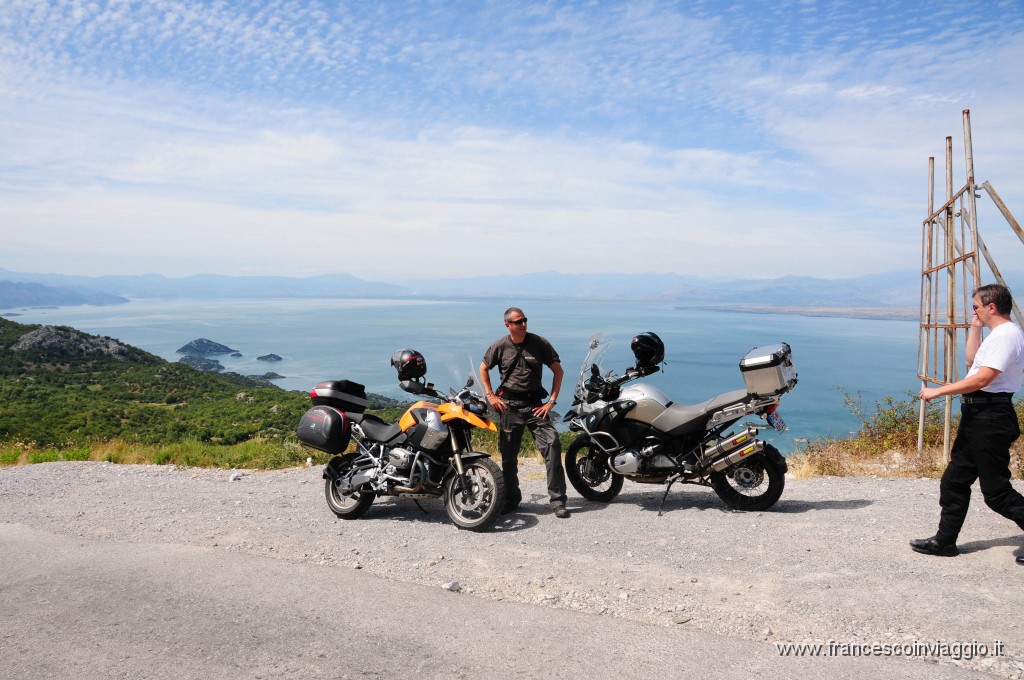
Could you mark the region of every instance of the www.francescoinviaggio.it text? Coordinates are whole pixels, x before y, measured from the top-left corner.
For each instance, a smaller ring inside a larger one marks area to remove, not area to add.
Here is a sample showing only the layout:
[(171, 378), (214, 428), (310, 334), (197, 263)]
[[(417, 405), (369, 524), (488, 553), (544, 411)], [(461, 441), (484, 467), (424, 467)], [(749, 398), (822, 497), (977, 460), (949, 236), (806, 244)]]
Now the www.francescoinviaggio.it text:
[(813, 643), (774, 643), (781, 657), (901, 657), (918, 658), (927, 657), (963, 660), (991, 656), (995, 657), (1002, 656), (1005, 650), (1005, 644), (998, 640), (988, 644), (976, 641), (966, 642), (947, 642), (943, 641), (925, 642), (918, 641), (898, 643), (842, 642), (830, 640), (825, 642)]

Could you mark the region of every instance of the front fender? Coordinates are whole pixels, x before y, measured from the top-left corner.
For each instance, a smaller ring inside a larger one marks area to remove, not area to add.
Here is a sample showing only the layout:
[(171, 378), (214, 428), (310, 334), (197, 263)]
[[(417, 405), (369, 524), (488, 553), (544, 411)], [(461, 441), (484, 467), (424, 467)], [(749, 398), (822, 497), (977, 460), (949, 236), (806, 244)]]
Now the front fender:
[(475, 427), (495, 432), (497, 432), (497, 427), (491, 420), (480, 416), (457, 404), (449, 402), (438, 406), (442, 422), (447, 422), (456, 419), (461, 419)]
[[(462, 462), (465, 463), (484, 458), (491, 458), (490, 454), (482, 452), (468, 452), (460, 455)], [(458, 473), (453, 462), (452, 462), (444, 477), (445, 480)]]

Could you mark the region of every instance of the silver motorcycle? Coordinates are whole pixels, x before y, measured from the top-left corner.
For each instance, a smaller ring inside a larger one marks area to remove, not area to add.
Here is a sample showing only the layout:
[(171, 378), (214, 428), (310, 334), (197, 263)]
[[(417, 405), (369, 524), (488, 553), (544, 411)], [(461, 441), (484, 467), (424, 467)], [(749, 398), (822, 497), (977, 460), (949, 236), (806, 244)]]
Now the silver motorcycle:
[[(610, 372), (603, 374), (600, 364), (608, 345), (598, 336), (592, 338), (575, 388), (572, 409), (565, 417), (572, 431), (580, 433), (565, 451), (564, 461), (567, 478), (578, 493), (591, 501), (609, 502), (620, 493), (624, 480), (666, 486), (661, 505), (675, 482), (709, 485), (730, 508), (754, 512), (771, 508), (783, 493), (787, 463), (779, 450), (759, 437), (763, 430), (783, 432), (788, 428), (778, 412), (781, 397), (798, 383), (789, 344), (783, 343), (751, 349), (739, 362), (745, 386), (693, 405), (679, 404), (652, 385), (632, 382), (658, 371), (664, 359), (664, 345), (654, 332), (635, 335), (631, 346), (637, 363), (618, 377)], [(760, 420), (751, 422), (736, 423), (753, 415)]]

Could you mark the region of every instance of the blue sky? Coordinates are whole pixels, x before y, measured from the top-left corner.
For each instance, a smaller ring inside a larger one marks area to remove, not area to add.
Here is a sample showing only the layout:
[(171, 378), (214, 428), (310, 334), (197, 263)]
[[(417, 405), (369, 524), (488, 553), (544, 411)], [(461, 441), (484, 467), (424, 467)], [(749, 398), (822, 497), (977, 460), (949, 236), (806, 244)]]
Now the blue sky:
[[(937, 157), (939, 193), (944, 191), (945, 136), (953, 136), (955, 185), (964, 184), (962, 109), (971, 109), (976, 177), (991, 182), (1020, 221), (1024, 216), (1024, 6), (1019, 0), (973, 6), (950, 2), (350, 2), (243, 2), (2, 0), (0, 18), (0, 268), (79, 274), (197, 273), (307, 275), (343, 272), (374, 280), (535, 272), (663, 272), (718, 277), (771, 278), (792, 274), (836, 278), (919, 266), (921, 224), (927, 205), (927, 158)], [(983, 195), (978, 209), (981, 232), (1003, 269), (1024, 269), (1024, 247)]]

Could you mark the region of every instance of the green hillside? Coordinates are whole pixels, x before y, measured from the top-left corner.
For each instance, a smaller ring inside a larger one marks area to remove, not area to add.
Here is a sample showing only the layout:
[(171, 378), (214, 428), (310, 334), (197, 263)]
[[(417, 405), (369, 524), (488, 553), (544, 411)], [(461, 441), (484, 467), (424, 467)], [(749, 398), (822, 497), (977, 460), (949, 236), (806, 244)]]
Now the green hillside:
[(193, 440), (203, 442), (232, 444), (258, 437), (273, 438), (289, 435), (309, 402), (305, 395), (268, 386), (266, 382), (233, 374), (223, 375), (202, 372), (180, 363), (172, 363), (110, 338), (92, 336), (68, 327), (24, 325), (0, 318), (0, 438), (39, 445), (68, 445), (113, 438), (148, 444)]
[[(200, 371), (182, 363), (173, 363), (108, 337), (90, 335), (69, 327), (20, 324), (0, 317), (0, 464), (81, 459), (224, 466), (278, 467), (303, 463), (309, 455), (319, 462), (323, 456), (298, 444), (293, 431), (302, 413), (311, 405), (307, 394), (280, 390), (265, 379)], [(371, 408), (394, 410), (398, 402), (371, 394)]]

